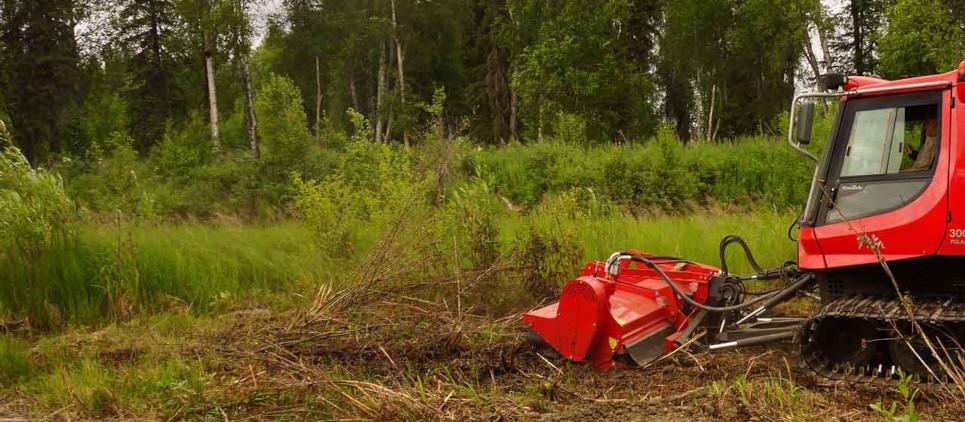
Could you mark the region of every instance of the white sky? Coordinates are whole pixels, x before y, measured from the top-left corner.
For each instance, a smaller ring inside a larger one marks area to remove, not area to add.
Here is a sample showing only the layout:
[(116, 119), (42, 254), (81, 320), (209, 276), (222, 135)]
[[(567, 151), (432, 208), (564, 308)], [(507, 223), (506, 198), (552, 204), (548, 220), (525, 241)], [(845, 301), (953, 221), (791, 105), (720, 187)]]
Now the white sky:
[(252, 20), (253, 32), (253, 38), (252, 43), (254, 47), (259, 46), (266, 34), (269, 20), (271, 16), (282, 13), (283, 7), (283, 0), (255, 0), (251, 2), (250, 11)]

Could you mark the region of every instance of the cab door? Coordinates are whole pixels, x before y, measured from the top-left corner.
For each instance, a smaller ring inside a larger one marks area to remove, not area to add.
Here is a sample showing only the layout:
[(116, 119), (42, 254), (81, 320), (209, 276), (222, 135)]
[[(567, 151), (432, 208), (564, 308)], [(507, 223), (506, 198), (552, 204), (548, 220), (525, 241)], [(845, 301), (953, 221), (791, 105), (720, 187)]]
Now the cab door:
[(887, 260), (906, 259), (934, 254), (942, 242), (946, 229), (948, 169), (948, 136), (947, 107), (950, 92), (946, 89), (903, 94), (861, 98), (848, 98), (838, 132), (831, 146), (828, 176), (821, 187), (825, 194), (816, 214), (814, 233), (828, 268), (842, 267), (877, 262), (874, 252), (860, 241), (862, 236), (875, 237), (883, 244), (880, 251)]

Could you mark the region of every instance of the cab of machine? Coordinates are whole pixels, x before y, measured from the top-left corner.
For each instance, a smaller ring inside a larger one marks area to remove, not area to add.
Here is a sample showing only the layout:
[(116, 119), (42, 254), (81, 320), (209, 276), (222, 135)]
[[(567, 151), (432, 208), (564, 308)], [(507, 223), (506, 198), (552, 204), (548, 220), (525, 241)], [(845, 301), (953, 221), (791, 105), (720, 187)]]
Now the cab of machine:
[[(879, 258), (867, 242), (873, 238), (882, 246), (876, 251), (889, 261), (933, 255), (965, 255), (965, 144), (965, 127), (965, 106), (961, 106), (965, 91), (965, 65), (964, 61), (959, 70), (937, 75), (891, 81), (867, 77), (849, 77), (837, 80), (841, 89), (832, 95), (839, 97), (839, 107), (831, 137), (822, 156), (816, 159), (817, 166), (807, 207), (800, 221), (799, 262), (803, 269), (822, 269), (852, 266), (876, 262)], [(798, 150), (807, 139), (799, 132), (789, 139)], [(806, 125), (807, 107), (802, 107), (804, 117), (798, 120), (800, 129)]]

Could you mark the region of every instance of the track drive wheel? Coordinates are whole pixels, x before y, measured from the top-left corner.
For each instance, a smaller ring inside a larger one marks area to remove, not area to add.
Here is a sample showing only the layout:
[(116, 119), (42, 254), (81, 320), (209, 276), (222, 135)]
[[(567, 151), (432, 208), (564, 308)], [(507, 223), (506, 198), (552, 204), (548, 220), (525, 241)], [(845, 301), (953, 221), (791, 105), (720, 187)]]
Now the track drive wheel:
[[(931, 350), (927, 345), (921, 335), (912, 333), (914, 332), (906, 323), (904, 329), (900, 330), (895, 340), (889, 342), (889, 351), (892, 361), (907, 374), (916, 376), (925, 379), (935, 376), (941, 376), (944, 372)], [(928, 337), (938, 353), (943, 354), (956, 349), (957, 343), (953, 336), (947, 333), (939, 327), (928, 324), (922, 324), (922, 329)]]
[(880, 337), (877, 329), (874, 323), (862, 319), (840, 318), (829, 318), (816, 323), (809, 347), (826, 361), (828, 366), (849, 365), (858, 368), (871, 364), (880, 352), (879, 342), (871, 341)]

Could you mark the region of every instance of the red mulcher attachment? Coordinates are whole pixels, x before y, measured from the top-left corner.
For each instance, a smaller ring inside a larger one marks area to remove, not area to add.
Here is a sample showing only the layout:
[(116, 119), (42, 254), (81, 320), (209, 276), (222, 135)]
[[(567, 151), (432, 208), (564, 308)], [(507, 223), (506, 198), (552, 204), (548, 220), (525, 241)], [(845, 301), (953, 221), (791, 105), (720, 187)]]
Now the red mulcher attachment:
[(609, 262), (591, 262), (586, 265), (580, 276), (566, 284), (558, 302), (525, 314), (522, 320), (550, 346), (566, 358), (575, 361), (586, 361), (603, 370), (623, 365), (628, 359), (638, 365), (643, 365), (680, 346), (699, 323), (704, 314), (682, 302), (658, 272), (652, 268), (628, 258), (632, 256), (642, 257), (659, 267), (674, 284), (696, 302), (704, 304), (708, 301), (712, 276), (721, 272), (717, 268), (677, 258), (660, 257), (631, 250), (612, 257)]

